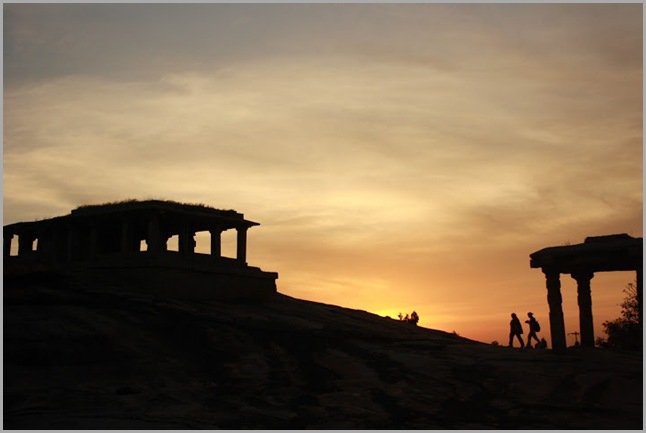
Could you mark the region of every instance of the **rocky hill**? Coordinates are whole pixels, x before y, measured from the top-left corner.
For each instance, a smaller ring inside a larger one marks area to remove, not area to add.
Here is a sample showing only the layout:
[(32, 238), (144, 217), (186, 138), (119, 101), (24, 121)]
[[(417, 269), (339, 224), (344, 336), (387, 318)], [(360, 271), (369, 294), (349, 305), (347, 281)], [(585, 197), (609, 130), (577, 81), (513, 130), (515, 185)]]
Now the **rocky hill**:
[(643, 367), (641, 354), (620, 354), (594, 350), (555, 355), (549, 350), (510, 349), (474, 342), (455, 335), (341, 307), (299, 300), (282, 295), (264, 301), (208, 302), (182, 301), (141, 293), (116, 284), (102, 284), (62, 274), (42, 273), (4, 279), (4, 429), (473, 429), (643, 429)]

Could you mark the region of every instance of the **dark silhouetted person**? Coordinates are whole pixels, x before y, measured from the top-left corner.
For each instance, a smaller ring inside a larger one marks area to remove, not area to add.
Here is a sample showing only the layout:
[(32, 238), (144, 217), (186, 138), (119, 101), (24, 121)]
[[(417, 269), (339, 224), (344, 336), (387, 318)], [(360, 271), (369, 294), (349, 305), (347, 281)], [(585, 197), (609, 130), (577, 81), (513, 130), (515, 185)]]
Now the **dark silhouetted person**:
[(540, 331), (540, 326), (537, 320), (533, 316), (533, 312), (526, 313), (530, 319), (524, 322), (529, 324), (529, 331), (528, 338), (527, 347), (532, 347), (532, 338), (536, 340), (537, 343), (541, 343), (536, 333)]
[(522, 325), (521, 324), (515, 313), (511, 314), (512, 319), (510, 322), (510, 330), (509, 343), (509, 347), (513, 347), (513, 339), (515, 335), (520, 342), (521, 348), (525, 347), (524, 346), (524, 342), (521, 336), (523, 333)]

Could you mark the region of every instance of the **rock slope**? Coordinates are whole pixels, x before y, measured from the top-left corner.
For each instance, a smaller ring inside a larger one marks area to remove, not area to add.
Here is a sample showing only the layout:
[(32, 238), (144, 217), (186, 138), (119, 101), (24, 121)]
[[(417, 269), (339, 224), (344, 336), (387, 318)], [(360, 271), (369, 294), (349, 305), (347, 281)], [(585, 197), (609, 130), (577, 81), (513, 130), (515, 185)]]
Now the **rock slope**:
[(364, 312), (277, 295), (274, 299), (260, 302), (194, 302), (175, 300), (137, 292), (124, 285), (102, 284), (65, 275), (48, 273), (4, 279), (4, 429), (507, 429), (643, 429), (642, 354), (619, 354), (593, 350), (554, 355), (550, 350), (511, 349), (474, 342), (449, 333), (423, 328)]

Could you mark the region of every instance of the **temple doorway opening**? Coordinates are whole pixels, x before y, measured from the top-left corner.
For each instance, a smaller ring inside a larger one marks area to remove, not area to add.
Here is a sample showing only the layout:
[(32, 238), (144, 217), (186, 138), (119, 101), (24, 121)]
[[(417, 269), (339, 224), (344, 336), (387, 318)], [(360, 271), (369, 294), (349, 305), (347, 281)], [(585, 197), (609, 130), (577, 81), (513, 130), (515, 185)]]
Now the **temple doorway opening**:
[(8, 255), (13, 256), (17, 256), (18, 254), (18, 248), (19, 240), (19, 236), (15, 236), (15, 242), (13, 242), (11, 243), (10, 254)]
[(211, 254), (211, 234), (207, 231), (200, 231), (195, 233), (194, 237), (195, 243), (195, 252), (202, 254)]
[[(623, 292), (629, 282), (635, 284), (635, 273), (630, 271), (618, 271), (614, 272), (601, 272), (594, 275), (591, 286), (591, 294), (594, 300), (592, 304), (593, 327), (595, 342), (598, 336), (606, 340), (607, 336), (604, 332), (603, 324), (606, 320), (611, 321), (621, 317), (621, 304), (627, 295)], [(580, 341), (579, 307), (577, 300), (577, 281), (568, 276), (564, 276), (561, 280), (561, 286), (567, 347), (573, 346), (576, 340)]]
[(237, 234), (235, 230), (227, 230), (222, 232), (221, 237), (221, 253), (222, 257), (231, 258), (236, 258), (237, 250)]
[(176, 234), (169, 237), (166, 244), (166, 250), (169, 251), (173, 251), (178, 252), (179, 250), (179, 235)]

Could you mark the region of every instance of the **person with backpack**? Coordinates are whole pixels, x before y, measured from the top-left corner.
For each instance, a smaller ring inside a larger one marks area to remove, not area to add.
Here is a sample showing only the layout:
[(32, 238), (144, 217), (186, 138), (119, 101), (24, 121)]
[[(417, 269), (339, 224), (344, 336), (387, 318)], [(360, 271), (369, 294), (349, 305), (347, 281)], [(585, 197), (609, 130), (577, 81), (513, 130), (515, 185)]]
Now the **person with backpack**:
[(509, 347), (513, 347), (513, 339), (515, 335), (520, 342), (521, 348), (524, 347), (524, 342), (521, 336), (523, 332), (522, 326), (516, 314), (512, 313), (511, 315), (512, 319), (510, 322), (510, 330), (509, 343)]
[(540, 339), (537, 336), (537, 332), (541, 331), (539, 323), (533, 316), (533, 312), (528, 312), (527, 314), (530, 319), (524, 322), (529, 324), (529, 331), (528, 338), (527, 347), (532, 348), (531, 342), (533, 337), (537, 343), (540, 343)]

